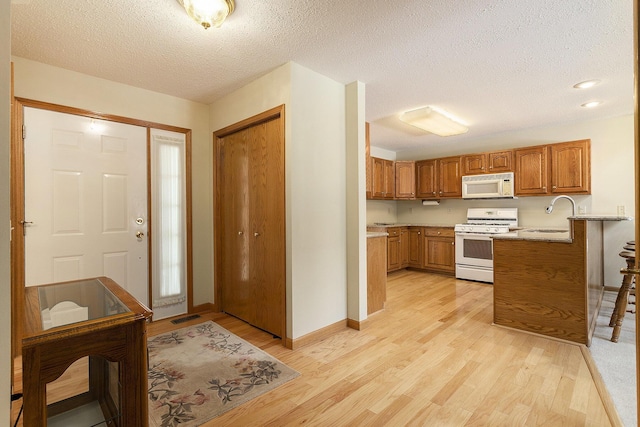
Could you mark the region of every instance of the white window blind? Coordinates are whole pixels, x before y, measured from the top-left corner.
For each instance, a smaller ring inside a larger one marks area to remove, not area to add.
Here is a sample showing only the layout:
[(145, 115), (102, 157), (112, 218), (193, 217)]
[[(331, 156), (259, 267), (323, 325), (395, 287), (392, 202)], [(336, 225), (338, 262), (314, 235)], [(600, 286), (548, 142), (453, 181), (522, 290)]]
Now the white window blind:
[(151, 235), (152, 247), (152, 273), (153, 307), (157, 307), (183, 303), (186, 298), (186, 195), (185, 136), (151, 129), (151, 151), (152, 231)]

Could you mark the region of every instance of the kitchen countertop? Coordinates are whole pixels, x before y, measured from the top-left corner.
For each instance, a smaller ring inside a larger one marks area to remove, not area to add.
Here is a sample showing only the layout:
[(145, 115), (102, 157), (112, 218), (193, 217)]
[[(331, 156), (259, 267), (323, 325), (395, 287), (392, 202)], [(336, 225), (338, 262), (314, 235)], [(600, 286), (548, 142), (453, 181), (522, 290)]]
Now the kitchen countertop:
[(511, 231), (507, 233), (493, 235), (493, 239), (512, 240), (525, 240), (538, 241), (562, 243), (571, 243), (572, 241), (569, 229), (546, 227), (539, 227), (535, 228), (524, 228)]
[(404, 227), (425, 227), (430, 228), (428, 227), (439, 228), (454, 228), (454, 224), (438, 224), (410, 223), (374, 223), (372, 224), (368, 224), (366, 228), (381, 228)]
[[(493, 239), (514, 240), (526, 240), (561, 243), (572, 243), (572, 238), (568, 228), (545, 227), (521, 227), (507, 233), (493, 235)], [(453, 224), (430, 224), (408, 223), (374, 223), (366, 225), (368, 229), (382, 230), (394, 227), (412, 227), (454, 228)], [(611, 215), (601, 214), (584, 214), (582, 215), (570, 216), (567, 220), (606, 221), (627, 221), (635, 219), (630, 216)], [(388, 233), (381, 231), (367, 231), (367, 238), (387, 236)]]
[(627, 221), (635, 219), (631, 216), (609, 215), (603, 214), (585, 214), (581, 215), (571, 216), (567, 218), (570, 220), (578, 220), (599, 221)]
[[(516, 240), (526, 240), (552, 242), (565, 243), (572, 243), (572, 237), (569, 228), (539, 227), (524, 227), (507, 233), (494, 235), (493, 239)], [(568, 220), (605, 221), (624, 221), (633, 220), (633, 217), (615, 215), (591, 214), (589, 215), (578, 215), (568, 217)]]
[(384, 232), (367, 232), (367, 238), (386, 237), (388, 237), (388, 233)]

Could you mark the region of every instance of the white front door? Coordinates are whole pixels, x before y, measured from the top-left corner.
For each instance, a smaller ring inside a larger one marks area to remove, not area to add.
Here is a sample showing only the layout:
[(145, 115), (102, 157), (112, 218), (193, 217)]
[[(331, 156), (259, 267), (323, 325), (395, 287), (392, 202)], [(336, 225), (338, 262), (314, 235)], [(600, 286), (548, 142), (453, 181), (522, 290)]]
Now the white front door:
[(147, 128), (74, 115), (27, 107), (24, 112), (26, 135), (24, 143), (25, 167), (25, 286), (100, 276), (109, 276), (143, 303), (148, 305), (147, 174)]

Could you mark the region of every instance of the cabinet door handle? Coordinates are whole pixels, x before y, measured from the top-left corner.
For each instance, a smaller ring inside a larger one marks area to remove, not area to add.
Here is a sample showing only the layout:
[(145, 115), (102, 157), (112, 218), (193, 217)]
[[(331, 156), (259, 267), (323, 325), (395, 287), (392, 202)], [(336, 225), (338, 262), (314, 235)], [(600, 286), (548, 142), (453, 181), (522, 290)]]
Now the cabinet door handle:
[(557, 189), (557, 187), (558, 186), (554, 185), (553, 184), (552, 189), (556, 190), (554, 189)]
[(254, 232), (254, 237), (256, 237), (260, 236), (260, 233), (256, 232)]

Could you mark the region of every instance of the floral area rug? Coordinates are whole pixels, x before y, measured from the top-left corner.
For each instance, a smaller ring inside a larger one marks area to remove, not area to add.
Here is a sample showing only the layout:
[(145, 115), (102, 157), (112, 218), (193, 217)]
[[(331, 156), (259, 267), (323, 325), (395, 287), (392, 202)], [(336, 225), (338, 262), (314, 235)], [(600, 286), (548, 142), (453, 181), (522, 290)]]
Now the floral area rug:
[(160, 427), (171, 426), (197, 426), (298, 376), (298, 372), (288, 367), (278, 360), (211, 321), (184, 328), (148, 339), (149, 359), (148, 384), (150, 426)]

